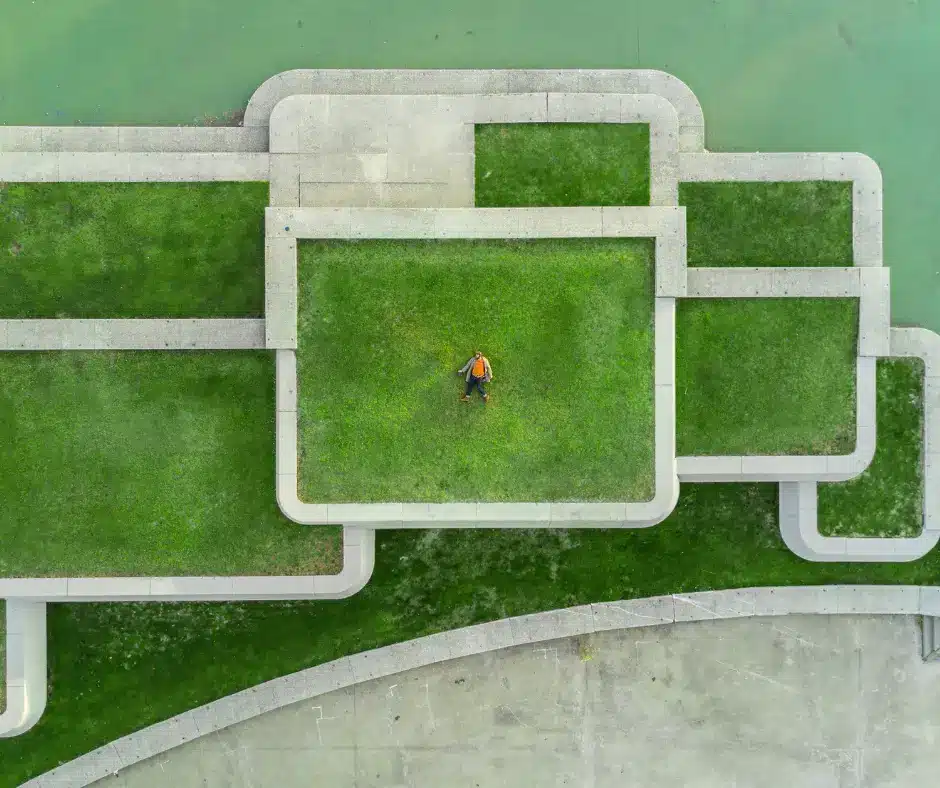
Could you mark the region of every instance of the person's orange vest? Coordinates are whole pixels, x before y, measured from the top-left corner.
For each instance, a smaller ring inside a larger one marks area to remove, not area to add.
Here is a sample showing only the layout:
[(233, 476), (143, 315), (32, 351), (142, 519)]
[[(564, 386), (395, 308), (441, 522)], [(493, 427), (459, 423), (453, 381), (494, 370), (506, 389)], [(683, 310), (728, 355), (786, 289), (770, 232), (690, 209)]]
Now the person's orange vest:
[(471, 370), (472, 377), (480, 378), (484, 377), (485, 371), (485, 362), (482, 356), (475, 360)]

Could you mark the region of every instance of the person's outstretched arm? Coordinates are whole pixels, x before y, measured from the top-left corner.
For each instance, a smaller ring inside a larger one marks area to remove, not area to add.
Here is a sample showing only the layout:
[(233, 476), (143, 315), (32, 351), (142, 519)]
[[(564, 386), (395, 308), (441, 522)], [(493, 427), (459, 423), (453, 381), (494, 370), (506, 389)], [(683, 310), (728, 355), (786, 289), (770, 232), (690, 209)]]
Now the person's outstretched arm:
[(460, 369), (457, 372), (457, 374), (465, 374), (470, 367), (474, 360), (472, 356), (469, 361)]

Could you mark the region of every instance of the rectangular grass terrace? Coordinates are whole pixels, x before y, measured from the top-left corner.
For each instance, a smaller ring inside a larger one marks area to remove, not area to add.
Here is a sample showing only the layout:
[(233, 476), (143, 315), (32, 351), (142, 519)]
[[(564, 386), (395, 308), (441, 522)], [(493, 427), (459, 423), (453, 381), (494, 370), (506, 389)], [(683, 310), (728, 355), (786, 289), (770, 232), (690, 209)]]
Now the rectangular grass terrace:
[[(685, 274), (685, 220), (683, 207), (641, 207), (605, 208), (471, 209), (266, 209), (266, 319), (267, 347), (277, 351), (277, 492), (282, 511), (293, 520), (306, 524), (338, 524), (396, 528), (437, 526), (458, 527), (604, 526), (645, 527), (663, 520), (675, 506), (678, 494), (675, 449), (675, 298)], [(644, 501), (419, 502), (405, 501), (342, 503), (302, 501), (298, 493), (297, 239), (537, 239), (542, 238), (655, 238), (654, 359), (654, 486), (652, 499)]]

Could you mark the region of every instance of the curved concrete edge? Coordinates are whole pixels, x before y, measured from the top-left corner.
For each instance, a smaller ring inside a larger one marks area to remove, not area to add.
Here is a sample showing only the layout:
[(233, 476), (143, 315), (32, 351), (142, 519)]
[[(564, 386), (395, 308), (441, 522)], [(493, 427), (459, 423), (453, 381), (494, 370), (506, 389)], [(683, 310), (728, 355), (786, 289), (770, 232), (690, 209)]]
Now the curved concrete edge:
[(876, 414), (876, 381), (877, 363), (874, 357), (858, 356), (856, 360), (856, 445), (852, 453), (844, 455), (788, 456), (681, 456), (677, 458), (679, 481), (712, 483), (729, 482), (837, 482), (848, 481), (862, 474), (872, 463), (876, 449), (877, 437)]
[(112, 742), (25, 783), (21, 788), (83, 788), (120, 770), (194, 740), (274, 710), (367, 681), (450, 660), (528, 644), (612, 630), (731, 618), (796, 614), (841, 614), (940, 615), (940, 588), (911, 586), (813, 586), (730, 589), (592, 604), (511, 618), (444, 632), (339, 659), (278, 678), (189, 711)]
[(343, 568), (335, 575), (282, 576), (176, 577), (52, 578), (22, 578), (0, 579), (0, 597), (18, 601), (53, 602), (139, 601), (148, 602), (302, 600), (341, 599), (355, 594), (367, 584), (375, 567), (374, 531), (355, 527), (343, 527)]
[(815, 482), (784, 483), (780, 485), (779, 509), (781, 534), (784, 541), (793, 552), (806, 560), (824, 562), (905, 562), (920, 559), (940, 542), (940, 335), (923, 328), (891, 328), (890, 333), (890, 357), (909, 357), (922, 359), (925, 365), (924, 388), (924, 431), (923, 470), (924, 481), (923, 530), (917, 537), (907, 538), (824, 537), (818, 530), (817, 487)]
[(6, 600), (6, 635), (5, 666), (6, 704), (0, 716), (0, 738), (16, 737), (31, 729), (40, 719), (45, 709), (47, 697), (47, 660), (46, 607), (44, 603), (19, 600)]
[(0, 351), (91, 350), (244, 350), (265, 348), (265, 321), (261, 319), (60, 319), (0, 319)]
[(82, 153), (120, 152), (149, 153), (209, 153), (213, 152), (262, 153), (268, 151), (268, 135), (265, 129), (228, 126), (207, 127), (187, 126), (154, 127), (138, 126), (103, 126), (97, 127), (77, 125), (73, 126), (0, 126), (0, 153), (57, 153), (61, 152)]
[(383, 70), (341, 69), (330, 70), (299, 69), (279, 73), (266, 80), (254, 93), (248, 103), (244, 118), (244, 127), (265, 127), (269, 125), (272, 111), (281, 100), (292, 95), (339, 94), (343, 95), (374, 94), (394, 95), (425, 94), (457, 95), (466, 94), (571, 93), (616, 93), (657, 95), (667, 100), (675, 109), (679, 121), (677, 143), (679, 151), (695, 152), (704, 150), (704, 117), (701, 106), (691, 89), (674, 75), (656, 70)]
[(940, 529), (924, 530), (918, 537), (906, 538), (853, 537), (826, 537), (818, 531), (817, 486), (814, 482), (780, 483), (779, 500), (779, 514), (781, 535), (788, 548), (797, 555), (805, 560), (817, 562), (907, 562), (920, 559), (933, 549), (940, 540)]
[(240, 182), (244, 181), (259, 182), (268, 181), (270, 176), (270, 157), (268, 153), (242, 153), (220, 152), (191, 153), (131, 152), (26, 152), (0, 153), (0, 182), (99, 182), (103, 183), (225, 181)]

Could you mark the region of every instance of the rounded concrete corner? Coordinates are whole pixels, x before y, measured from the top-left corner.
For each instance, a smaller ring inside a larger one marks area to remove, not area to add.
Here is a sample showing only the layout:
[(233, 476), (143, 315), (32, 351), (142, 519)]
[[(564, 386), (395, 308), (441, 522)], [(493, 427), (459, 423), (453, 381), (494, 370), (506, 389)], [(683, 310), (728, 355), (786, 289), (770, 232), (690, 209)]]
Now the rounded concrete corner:
[(304, 525), (309, 523), (305, 522), (304, 517), (303, 503), (300, 501), (297, 490), (297, 475), (277, 474), (276, 497), (279, 509), (284, 516), (293, 522)]
[(877, 429), (873, 424), (872, 426), (857, 429), (856, 449), (848, 455), (835, 455), (827, 458), (827, 471), (824, 481), (829, 482), (846, 482), (854, 480), (866, 472), (874, 460), (877, 447)]
[(282, 122), (293, 122), (295, 118), (293, 117), (298, 108), (298, 105), (302, 106), (306, 104), (309, 96), (298, 94), (289, 94), (277, 100), (270, 112), (267, 125), (270, 126)]
[(647, 74), (649, 90), (667, 100), (672, 106), (678, 117), (679, 131), (679, 151), (683, 153), (705, 153), (705, 125), (703, 109), (693, 90), (682, 80), (668, 72), (657, 70), (647, 70)]
[(42, 602), (6, 599), (5, 668), (6, 705), (0, 716), (0, 738), (11, 738), (24, 734), (36, 725), (42, 717), (47, 704), (47, 653), (46, 604)]
[(353, 596), (358, 593), (370, 582), (375, 566), (375, 530), (366, 528), (344, 527), (343, 532), (344, 566), (342, 570), (337, 577), (343, 587), (336, 599), (343, 599)]
[(305, 69), (293, 69), (278, 73), (268, 78), (254, 91), (247, 104), (243, 120), (243, 126), (247, 127), (256, 126), (268, 126), (273, 110), (280, 101), (291, 94), (291, 83), (304, 75)]
[(860, 152), (848, 152), (841, 155), (854, 182), (861, 187), (881, 191), (883, 187), (883, 176), (881, 168), (871, 156)]
[(678, 475), (673, 473), (664, 484), (657, 484), (657, 488), (652, 499), (639, 505), (628, 504), (628, 514), (631, 506), (643, 506), (642, 513), (628, 519), (623, 526), (627, 528), (649, 528), (660, 524), (672, 514), (678, 503), (680, 492), (680, 483)]
[(921, 559), (936, 546), (940, 538), (940, 531), (930, 530), (925, 517), (925, 528), (918, 536), (909, 538), (879, 537), (837, 537), (823, 536), (818, 527), (817, 486), (815, 482), (791, 482), (779, 484), (779, 526), (782, 539), (788, 548), (799, 557), (812, 562), (844, 562), (848, 563), (877, 562), (904, 563)]

